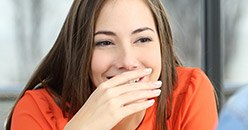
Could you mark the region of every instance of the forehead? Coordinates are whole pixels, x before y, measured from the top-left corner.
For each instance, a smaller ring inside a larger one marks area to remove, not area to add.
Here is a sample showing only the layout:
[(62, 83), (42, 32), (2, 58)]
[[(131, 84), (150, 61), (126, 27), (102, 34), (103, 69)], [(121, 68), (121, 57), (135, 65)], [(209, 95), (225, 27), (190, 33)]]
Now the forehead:
[(128, 26), (133, 26), (133, 28), (139, 27), (142, 26), (146, 26), (155, 27), (154, 23), (154, 19), (151, 11), (147, 3), (143, 0), (107, 0), (101, 10), (97, 20), (96, 23), (96, 29), (100, 27), (110, 28), (114, 28), (117, 26), (127, 27)]

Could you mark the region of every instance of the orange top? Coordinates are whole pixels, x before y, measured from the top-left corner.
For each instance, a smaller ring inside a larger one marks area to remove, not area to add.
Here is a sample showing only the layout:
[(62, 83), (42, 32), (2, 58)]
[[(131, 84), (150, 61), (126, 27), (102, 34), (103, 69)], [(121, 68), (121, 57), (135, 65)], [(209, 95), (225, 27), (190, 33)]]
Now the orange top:
[[(204, 73), (199, 69), (180, 67), (177, 68), (178, 74), (178, 82), (174, 89), (173, 96), (173, 104), (171, 117), (167, 121), (168, 126), (169, 130), (213, 130), (217, 127), (218, 118), (216, 104), (215, 99), (214, 90), (209, 80)], [(62, 130), (68, 121), (68, 119), (63, 117), (62, 111), (56, 104), (52, 98), (45, 89), (39, 89), (37, 90), (32, 90), (26, 91), (25, 95), (21, 99), (16, 106), (13, 113), (12, 119), (11, 130)], [(155, 111), (155, 105), (147, 109), (144, 119), (137, 130), (150, 130), (154, 129), (156, 112)]]

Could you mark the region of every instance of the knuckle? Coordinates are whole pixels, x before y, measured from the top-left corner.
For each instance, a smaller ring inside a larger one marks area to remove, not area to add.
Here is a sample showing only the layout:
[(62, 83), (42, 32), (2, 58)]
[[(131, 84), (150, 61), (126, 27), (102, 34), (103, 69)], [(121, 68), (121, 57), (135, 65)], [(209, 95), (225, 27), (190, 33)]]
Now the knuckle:
[(105, 91), (107, 88), (107, 84), (104, 82), (100, 84), (97, 88), (102, 91)]
[(114, 93), (112, 90), (113, 89), (105, 89), (104, 95), (107, 97), (113, 97)]
[(105, 82), (101, 83), (98, 87), (100, 88), (104, 88), (106, 85), (106, 83)]

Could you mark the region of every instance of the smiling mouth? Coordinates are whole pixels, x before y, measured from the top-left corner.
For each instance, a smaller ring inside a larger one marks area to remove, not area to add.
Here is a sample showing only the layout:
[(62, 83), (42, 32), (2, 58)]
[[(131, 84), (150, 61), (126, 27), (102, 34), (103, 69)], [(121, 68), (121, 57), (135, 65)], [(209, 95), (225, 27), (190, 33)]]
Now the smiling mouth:
[(107, 79), (110, 79), (114, 77), (115, 76), (111, 76), (107, 77)]

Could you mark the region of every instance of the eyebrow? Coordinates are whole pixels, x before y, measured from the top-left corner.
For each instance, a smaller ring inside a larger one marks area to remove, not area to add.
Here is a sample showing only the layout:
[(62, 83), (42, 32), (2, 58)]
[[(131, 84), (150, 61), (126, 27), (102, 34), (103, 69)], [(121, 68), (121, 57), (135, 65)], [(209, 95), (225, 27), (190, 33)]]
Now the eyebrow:
[[(153, 32), (156, 32), (154, 30), (148, 27), (141, 27), (143, 28), (139, 28), (135, 30), (131, 33), (132, 35), (135, 34), (145, 31), (149, 30)], [(94, 33), (94, 37), (96, 35), (102, 34), (107, 35), (117, 36), (116, 35), (114, 32), (110, 31), (96, 31), (98, 32)]]
[(141, 32), (148, 30), (155, 32), (154, 30), (148, 27), (142, 27), (144, 28), (139, 28), (132, 32), (132, 34), (140, 33)]

